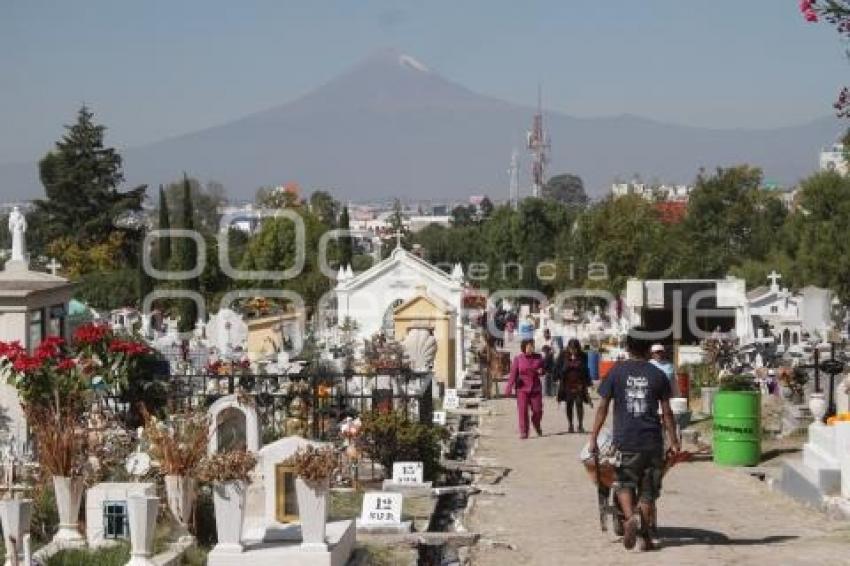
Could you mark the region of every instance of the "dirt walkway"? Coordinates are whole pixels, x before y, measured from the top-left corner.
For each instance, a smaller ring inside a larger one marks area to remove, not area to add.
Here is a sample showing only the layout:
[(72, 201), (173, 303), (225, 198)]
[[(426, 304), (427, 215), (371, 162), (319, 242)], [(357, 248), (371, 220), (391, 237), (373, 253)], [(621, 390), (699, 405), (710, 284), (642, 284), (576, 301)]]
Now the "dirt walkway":
[[(769, 491), (766, 485), (738, 471), (719, 468), (708, 462), (686, 463), (675, 468), (667, 475), (659, 508), (661, 550), (653, 552), (626, 551), (612, 532), (604, 533), (599, 528), (595, 489), (576, 457), (587, 435), (567, 434), (562, 406), (547, 398), (543, 423), (544, 437), (520, 441), (516, 434), (514, 400), (492, 401), (493, 416), (482, 421), (480, 446), (475, 457), (494, 461), (513, 469), (498, 487), (505, 495), (479, 495), (467, 528), (482, 534), (482, 542), (472, 555), (475, 565), (658, 564), (680, 565), (731, 564), (850, 564), (850, 524), (834, 521)], [(516, 547), (515, 551), (487, 541), (510, 543)]]

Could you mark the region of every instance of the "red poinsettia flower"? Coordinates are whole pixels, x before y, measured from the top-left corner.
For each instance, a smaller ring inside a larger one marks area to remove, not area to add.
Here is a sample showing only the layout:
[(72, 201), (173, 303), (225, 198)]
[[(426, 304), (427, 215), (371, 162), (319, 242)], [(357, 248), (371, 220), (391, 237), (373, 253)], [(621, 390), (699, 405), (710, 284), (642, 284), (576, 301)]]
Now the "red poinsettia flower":
[(56, 368), (58, 371), (62, 371), (64, 372), (69, 371), (75, 367), (76, 367), (76, 361), (71, 358), (64, 358), (57, 363)]
[(149, 350), (147, 346), (139, 342), (130, 340), (114, 339), (109, 343), (109, 351), (113, 353), (122, 353), (132, 357), (148, 353)]
[(22, 354), (14, 361), (13, 366), (14, 370), (21, 373), (29, 373), (37, 371), (42, 368), (43, 360), (36, 357), (25, 355), (27, 354)]
[(109, 328), (106, 324), (88, 323), (77, 328), (74, 333), (74, 340), (79, 343), (86, 344), (94, 344), (102, 341), (109, 332)]
[(11, 342), (0, 342), (0, 357), (4, 357), (13, 362), (21, 355), (25, 353), (25, 351), (19, 340)]

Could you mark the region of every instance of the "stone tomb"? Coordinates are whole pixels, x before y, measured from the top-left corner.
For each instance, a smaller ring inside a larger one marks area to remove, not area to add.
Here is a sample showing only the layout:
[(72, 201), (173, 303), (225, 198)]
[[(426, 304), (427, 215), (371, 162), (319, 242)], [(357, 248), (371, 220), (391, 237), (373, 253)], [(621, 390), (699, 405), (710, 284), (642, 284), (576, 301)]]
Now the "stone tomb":
[(210, 435), (208, 445), (208, 453), (212, 454), (219, 451), (242, 450), (253, 452), (258, 452), (260, 448), (260, 427), (256, 409), (252, 406), (241, 402), (236, 395), (227, 395), (214, 402), (207, 411), (210, 422)]
[(300, 548), (302, 540), (297, 502), (294, 471), (285, 462), (301, 448), (311, 445), (324, 446), (297, 436), (289, 436), (267, 445), (259, 453), (258, 469), (261, 473), (264, 508), (261, 524), (246, 526), (243, 539), (244, 553), (238, 555), (219, 553), (210, 553), (208, 565), (229, 566), (243, 561), (252, 566), (268, 566), (283, 564), (321, 566), (341, 566), (346, 564), (353, 550), (356, 536), (353, 521), (328, 522), (326, 532), (327, 550), (308, 550)]
[(840, 422), (828, 426), (816, 421), (808, 427), (808, 440), (803, 447), (802, 459), (787, 459), (783, 464), (781, 477), (778, 483), (779, 489), (791, 497), (820, 509), (827, 509), (832, 501), (839, 499), (844, 500), (844, 505), (838, 500), (840, 511), (846, 515), (850, 505), (847, 501), (850, 496), (850, 433), (850, 422)]
[(131, 496), (156, 496), (156, 487), (154, 483), (127, 482), (106, 482), (97, 484), (86, 490), (85, 504), (86, 538), (87, 544), (91, 547), (107, 546), (121, 540), (129, 540), (129, 527), (127, 505), (127, 499)]

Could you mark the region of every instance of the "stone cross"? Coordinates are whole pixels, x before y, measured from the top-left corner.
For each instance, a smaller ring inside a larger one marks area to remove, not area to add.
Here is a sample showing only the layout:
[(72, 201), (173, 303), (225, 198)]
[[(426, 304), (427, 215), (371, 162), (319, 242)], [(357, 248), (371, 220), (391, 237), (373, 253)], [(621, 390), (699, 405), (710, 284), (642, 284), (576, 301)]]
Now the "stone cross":
[(403, 232), (399, 229), (392, 233), (391, 236), (396, 238), (396, 248), (400, 248), (401, 246), (401, 240), (403, 236)]
[(46, 267), (51, 270), (51, 274), (55, 276), (57, 275), (57, 271), (63, 266), (61, 264), (57, 262), (55, 258), (52, 258), (50, 263), (47, 264)]
[(774, 270), (767, 276), (770, 281), (771, 279), (771, 289), (777, 289), (778, 287), (777, 281), (782, 278), (782, 276)]

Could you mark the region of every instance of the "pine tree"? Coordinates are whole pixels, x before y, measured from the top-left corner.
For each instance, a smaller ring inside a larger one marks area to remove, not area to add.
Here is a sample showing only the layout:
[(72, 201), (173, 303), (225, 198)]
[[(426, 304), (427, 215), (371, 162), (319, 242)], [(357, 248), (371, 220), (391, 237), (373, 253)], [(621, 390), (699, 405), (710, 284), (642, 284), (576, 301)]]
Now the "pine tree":
[[(353, 240), (350, 235), (344, 235), (339, 239), (340, 253), (340, 265), (344, 266), (351, 265), (353, 257)], [(343, 207), (339, 220), (339, 228), (345, 230), (350, 230), (350, 225), (348, 209), (347, 207)]]
[[(118, 187), (123, 181), (122, 160), (114, 148), (104, 146), (104, 135), (106, 128), (93, 122), (93, 113), (84, 105), (78, 112), (76, 124), (65, 126), (67, 131), (50, 152), (39, 163), (40, 178), (46, 192), (46, 199), (35, 200), (34, 225), (38, 227), (38, 243), (44, 245), (60, 237), (68, 238), (78, 245), (88, 247), (106, 242), (115, 230), (113, 222), (120, 214), (129, 210), (140, 210), (146, 187), (140, 186), (128, 192), (119, 192)], [(135, 242), (128, 241), (125, 252), (129, 258), (136, 253)]]
[[(159, 213), (159, 230), (170, 230), (170, 219), (168, 205), (163, 186), (159, 186), (159, 200), (160, 204)], [(172, 252), (171, 240), (170, 236), (166, 235), (158, 239), (160, 268), (165, 269), (169, 264), (171, 258)]]

